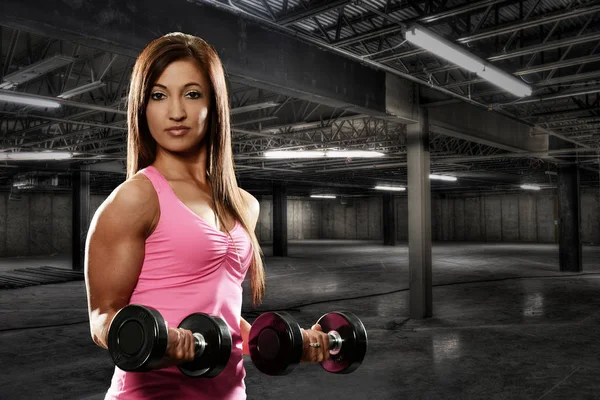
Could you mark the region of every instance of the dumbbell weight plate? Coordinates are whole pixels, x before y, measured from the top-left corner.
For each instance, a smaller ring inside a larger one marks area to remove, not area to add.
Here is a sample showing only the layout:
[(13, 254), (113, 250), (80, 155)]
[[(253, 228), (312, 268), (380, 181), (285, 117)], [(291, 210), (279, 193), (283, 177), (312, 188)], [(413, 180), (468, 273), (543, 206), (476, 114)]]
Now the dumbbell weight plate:
[(117, 312), (113, 318), (109, 329), (108, 340), (109, 352), (116, 366), (125, 371), (148, 371), (163, 358), (166, 351), (168, 339), (168, 328), (161, 314), (156, 310), (150, 307), (134, 304), (130, 304)]
[(322, 362), (321, 366), (329, 372), (343, 374), (347, 374), (356, 370), (361, 364), (364, 359), (367, 348), (367, 332), (361, 320), (355, 314), (348, 312), (332, 312), (322, 316), (317, 322), (322, 328), (323, 332), (335, 331), (339, 333), (343, 341), (341, 349), (336, 355), (330, 355), (329, 360)]
[(303, 341), (301, 328), (292, 316), (285, 312), (268, 312), (260, 315), (253, 323), (249, 335), (249, 350), (252, 361), (258, 370), (267, 375), (285, 375), (291, 372), (300, 361), (303, 353)]
[(204, 338), (206, 345), (202, 354), (193, 361), (178, 365), (178, 367), (183, 374), (193, 377), (202, 377), (211, 378), (217, 376), (226, 366), (229, 360), (232, 349), (232, 337), (228, 326), (221, 318), (215, 317), (202, 313), (193, 313), (188, 316), (180, 323), (179, 328), (183, 328), (189, 330), (193, 333), (200, 333)]

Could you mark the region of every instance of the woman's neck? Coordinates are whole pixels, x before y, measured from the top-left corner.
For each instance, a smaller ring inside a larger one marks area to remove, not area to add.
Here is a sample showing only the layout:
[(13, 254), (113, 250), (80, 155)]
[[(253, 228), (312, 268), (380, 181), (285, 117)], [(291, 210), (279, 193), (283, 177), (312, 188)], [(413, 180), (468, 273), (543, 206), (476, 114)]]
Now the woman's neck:
[(167, 179), (174, 180), (192, 180), (199, 183), (206, 184), (208, 180), (207, 173), (207, 155), (206, 148), (202, 147), (200, 151), (190, 156), (166, 151), (160, 148), (158, 150), (153, 164)]

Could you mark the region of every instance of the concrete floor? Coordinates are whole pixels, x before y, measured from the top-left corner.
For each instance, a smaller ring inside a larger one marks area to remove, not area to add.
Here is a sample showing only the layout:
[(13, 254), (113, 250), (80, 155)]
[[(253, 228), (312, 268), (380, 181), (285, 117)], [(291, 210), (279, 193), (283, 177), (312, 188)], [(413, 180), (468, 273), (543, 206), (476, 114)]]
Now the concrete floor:
[[(600, 247), (584, 247), (584, 274), (558, 273), (558, 249), (556, 245), (439, 243), (433, 246), (434, 317), (426, 320), (410, 320), (408, 308), (408, 252), (406, 246), (386, 247), (377, 242), (339, 241), (303, 241), (290, 243), (289, 258), (270, 257), (271, 249), (266, 246), (267, 292), (264, 304), (257, 310), (244, 306), (244, 315), (251, 323), (259, 311), (288, 310), (304, 327), (308, 327), (323, 314), (335, 310), (350, 310), (360, 317), (368, 330), (369, 346), (366, 359), (359, 369), (350, 375), (328, 374), (315, 364), (300, 364), (289, 376), (268, 377), (257, 371), (250, 361), (246, 360), (248, 399), (255, 399), (551, 399), (599, 399), (600, 344)], [(89, 336), (84, 284), (80, 281), (0, 291), (0, 359), (4, 367), (0, 376), (0, 399), (102, 399), (109, 382), (113, 367), (107, 353), (93, 344)], [(5, 259), (0, 262), (0, 270), (26, 266), (49, 265), (70, 267), (70, 257), (58, 256), (42, 259)]]

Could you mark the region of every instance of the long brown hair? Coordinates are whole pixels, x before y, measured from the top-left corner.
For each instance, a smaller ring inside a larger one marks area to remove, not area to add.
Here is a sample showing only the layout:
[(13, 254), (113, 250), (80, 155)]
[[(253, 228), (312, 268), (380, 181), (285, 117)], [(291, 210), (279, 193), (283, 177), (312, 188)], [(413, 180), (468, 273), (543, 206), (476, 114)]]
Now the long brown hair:
[(209, 120), (206, 143), (207, 147), (207, 170), (211, 184), (216, 216), (223, 225), (223, 216), (228, 212), (241, 223), (250, 236), (253, 250), (253, 257), (249, 270), (253, 304), (257, 305), (261, 302), (265, 287), (262, 254), (255, 232), (249, 229), (249, 222), (246, 210), (246, 204), (238, 186), (234, 170), (234, 164), (231, 140), (229, 99), (224, 70), (221, 61), (213, 47), (200, 38), (182, 33), (170, 33), (154, 40), (140, 53), (132, 72), (128, 101), (127, 179), (154, 162), (156, 154), (156, 142), (151, 135), (146, 121), (146, 108), (152, 87), (169, 64), (175, 61), (185, 59), (193, 59), (206, 75), (211, 86), (211, 100), (209, 110)]

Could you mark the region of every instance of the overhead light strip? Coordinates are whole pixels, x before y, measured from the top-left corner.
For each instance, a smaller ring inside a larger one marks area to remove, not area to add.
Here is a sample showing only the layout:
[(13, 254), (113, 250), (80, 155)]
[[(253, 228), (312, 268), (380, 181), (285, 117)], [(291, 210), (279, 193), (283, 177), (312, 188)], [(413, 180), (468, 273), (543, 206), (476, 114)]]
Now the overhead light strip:
[(493, 84), (519, 97), (525, 97), (532, 95), (532, 87), (517, 78), (499, 69), (488, 62), (483, 60), (468, 52), (459, 46), (424, 28), (418, 25), (413, 25), (406, 30), (405, 34), (406, 40), (450, 62), (478, 75)]
[(41, 151), (37, 152), (0, 152), (0, 160), (25, 161), (34, 161), (55, 160), (59, 160), (70, 159), (74, 157), (74, 154), (70, 152), (50, 151)]
[(279, 151), (275, 150), (273, 151), (267, 151), (263, 154), (265, 158), (276, 159), (299, 158), (322, 158), (326, 157), (335, 158), (373, 158), (386, 156), (384, 153), (373, 151), (349, 150), (330, 150), (322, 151), (318, 150), (310, 151)]
[(452, 176), (444, 175), (430, 174), (429, 178), (433, 180), (452, 181), (456, 181), (457, 179), (456, 177)]
[(57, 96), (58, 98), (68, 99), (84, 93), (85, 93), (104, 87), (105, 83), (101, 81), (93, 81), (93, 82), (76, 87), (65, 92)]
[(522, 187), (520, 188), (527, 190), (536, 190), (536, 191), (541, 189), (540, 187), (536, 185), (524, 184), (520, 186)]
[(55, 101), (30, 97), (26, 95), (17, 94), (17, 92), (14, 94), (10, 94), (0, 93), (0, 101), (5, 101), (10, 103), (14, 103), (27, 105), (36, 107), (51, 108), (60, 108), (60, 103)]
[(378, 185), (373, 188), (377, 190), (392, 191), (405, 191), (406, 189), (405, 187), (397, 186)]

